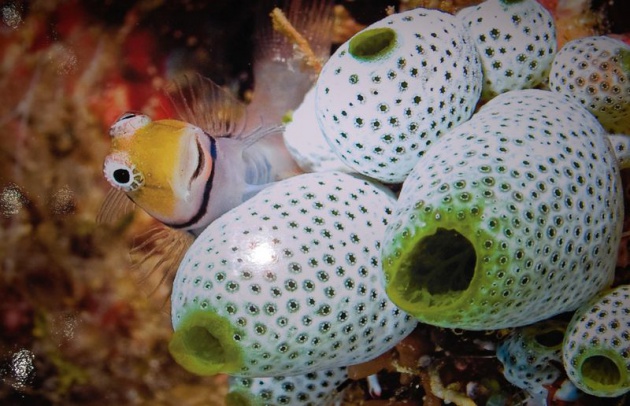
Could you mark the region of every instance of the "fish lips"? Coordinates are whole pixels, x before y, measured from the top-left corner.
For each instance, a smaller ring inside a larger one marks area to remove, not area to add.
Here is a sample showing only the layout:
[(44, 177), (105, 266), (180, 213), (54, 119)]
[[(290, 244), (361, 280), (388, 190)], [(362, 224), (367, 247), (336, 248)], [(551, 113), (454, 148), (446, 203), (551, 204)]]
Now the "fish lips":
[(197, 213), (200, 209), (200, 205), (203, 203), (206, 186), (211, 177), (213, 165), (213, 158), (211, 152), (211, 138), (198, 127), (191, 126), (185, 130), (180, 143), (180, 149), (178, 153), (178, 164), (175, 169), (173, 176), (173, 182), (171, 186), (173, 190), (174, 197), (177, 203), (175, 216), (181, 220), (186, 221)]

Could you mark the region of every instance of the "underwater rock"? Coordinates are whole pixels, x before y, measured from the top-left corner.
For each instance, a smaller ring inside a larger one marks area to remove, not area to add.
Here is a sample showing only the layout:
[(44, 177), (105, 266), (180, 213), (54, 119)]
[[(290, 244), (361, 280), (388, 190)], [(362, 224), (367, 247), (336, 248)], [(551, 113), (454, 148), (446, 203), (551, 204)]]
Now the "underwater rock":
[(387, 183), (401, 183), (425, 151), (441, 134), (469, 118), (473, 113), (481, 91), (482, 75), (478, 54), (471, 39), (458, 19), (451, 15), (437, 10), (419, 9), (389, 16), (359, 32), (338, 48), (325, 65), (316, 84), (316, 106), (318, 119), (325, 136), (341, 160), (358, 172)]
[(491, 100), (472, 119), (446, 134), (430, 148), (403, 184), (395, 214), (384, 238), (383, 257), (387, 293), (394, 303), (424, 322), (440, 326), (477, 330), (515, 327), (533, 323), (576, 308), (612, 283), (623, 218), (623, 198), (617, 162), (599, 121), (580, 105), (552, 92), (528, 89), (504, 93)]
[(481, 60), (484, 78), (481, 98), (487, 100), (506, 91), (531, 88), (546, 82), (557, 46), (554, 20), (550, 13), (536, 0), (487, 0), (478, 5), (463, 9), (457, 15), (462, 21), (474, 40)]
[(413, 330), (417, 322), (392, 304), (382, 288), (380, 246), (395, 203), (390, 191), (369, 182), (340, 172), (325, 172), (300, 175), (277, 183), (213, 222), (192, 245), (181, 264), (175, 279), (172, 296), (172, 321), (175, 332), (170, 344), (171, 355), (189, 371), (203, 375), (222, 373), (245, 377), (265, 377), (303, 374), (368, 361), (390, 349)]
[(614, 397), (622, 395), (630, 390), (630, 286), (623, 285), (605, 292), (593, 298), (576, 311), (567, 329), (563, 347), (563, 354), (564, 364), (569, 377), (576, 386), (585, 392), (600, 397)]

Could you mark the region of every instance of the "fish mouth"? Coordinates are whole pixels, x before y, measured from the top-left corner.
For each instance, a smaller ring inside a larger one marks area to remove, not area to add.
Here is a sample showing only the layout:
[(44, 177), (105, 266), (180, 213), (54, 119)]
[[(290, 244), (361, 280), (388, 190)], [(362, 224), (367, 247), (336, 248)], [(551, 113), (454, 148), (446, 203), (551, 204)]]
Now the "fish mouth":
[(201, 145), (198, 139), (195, 139), (195, 144), (197, 151), (197, 165), (190, 178), (188, 185), (188, 191), (192, 190), (192, 185), (195, 180), (201, 175), (205, 166), (205, 154)]
[(206, 153), (202, 144), (194, 130), (190, 129), (185, 135), (182, 140), (178, 159), (179, 161), (178, 168), (174, 174), (172, 187), (176, 199), (185, 202), (190, 202), (195, 199), (199, 191), (199, 185), (205, 183), (202, 178), (206, 171), (207, 161)]
[[(199, 222), (207, 215), (209, 202), (213, 184), (217, 154), (216, 140), (203, 132), (202, 134), (208, 138), (200, 140), (196, 139), (196, 150), (198, 154), (196, 168), (190, 178), (189, 189), (186, 201), (186, 211), (179, 217), (183, 220), (177, 222), (164, 223), (168, 226), (177, 229), (193, 229), (197, 227)], [(203, 142), (207, 139), (208, 145), (205, 150)]]
[(172, 178), (171, 187), (175, 204), (173, 216), (164, 224), (170, 227), (178, 229), (187, 229), (193, 227), (206, 215), (210, 192), (212, 187), (216, 154), (214, 139), (197, 127), (189, 126), (183, 134), (177, 159), (178, 163)]

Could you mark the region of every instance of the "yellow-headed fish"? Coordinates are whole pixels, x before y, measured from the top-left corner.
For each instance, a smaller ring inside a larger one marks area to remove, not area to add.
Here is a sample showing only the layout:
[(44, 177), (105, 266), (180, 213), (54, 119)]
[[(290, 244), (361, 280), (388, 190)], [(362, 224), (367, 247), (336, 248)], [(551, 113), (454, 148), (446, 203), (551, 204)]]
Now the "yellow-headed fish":
[[(214, 220), (272, 183), (301, 172), (284, 145), (281, 124), (282, 117), (301, 103), (304, 95), (314, 82), (317, 74), (310, 68), (305, 68), (303, 55), (295, 50), (293, 43), (272, 28), (268, 15), (271, 8), (265, 9), (257, 25), (255, 58), (253, 66), (255, 83), (253, 100), (247, 105), (236, 100), (232, 95), (209, 80), (196, 75), (173, 81), (173, 87), (166, 89), (178, 119), (154, 120), (140, 113), (125, 113), (110, 127), (111, 151), (104, 163), (104, 175), (113, 187), (102, 206), (97, 219), (98, 223), (112, 223), (135, 204), (169, 228), (159, 227), (149, 231), (143, 242), (133, 248), (131, 254), (141, 258), (133, 264), (138, 267), (151, 258), (157, 258), (159, 263), (151, 266), (151, 272), (162, 273), (164, 282), (172, 274), (193, 238)], [(287, 0), (286, 15), (298, 32), (305, 35), (318, 59), (324, 60), (330, 53), (333, 13), (332, 0), (317, 0), (310, 2)]]
[[(170, 119), (153, 121), (146, 115), (134, 113), (125, 113), (110, 127), (111, 152), (104, 160), (104, 176), (114, 188), (125, 193), (134, 203), (160, 222), (172, 228), (188, 231), (196, 235), (211, 222), (230, 209), (235, 207), (275, 181), (294, 174), (296, 170), (295, 164), (274, 142), (273, 133), (279, 131), (278, 127), (259, 129), (245, 136), (231, 133), (238, 130), (242, 113), (236, 100), (230, 100), (230, 96), (209, 80), (197, 76), (187, 82), (185, 87), (177, 87), (176, 95), (181, 95), (183, 100), (179, 102), (180, 114), (202, 122), (208, 130), (188, 122)], [(203, 109), (209, 112), (203, 115)]]
[[(285, 114), (298, 106), (316, 78), (316, 73), (304, 66), (303, 56), (285, 36), (271, 28), (268, 9), (257, 25), (254, 69), (255, 85), (253, 101), (246, 106), (210, 80), (196, 75), (174, 83), (168, 94), (179, 120), (153, 120), (144, 114), (125, 113), (111, 126), (110, 133), (112, 139), (111, 152), (105, 159), (104, 176), (119, 193), (110, 193), (99, 213), (100, 221), (115, 218), (127, 202), (121, 192), (150, 215), (167, 226), (197, 235), (212, 221), (275, 181), (300, 173), (300, 169), (287, 151), (282, 138), (281, 119)], [(285, 5), (287, 16), (296, 29), (307, 37), (318, 60), (327, 58), (330, 51), (333, 14), (333, 2), (329, 0), (302, 1), (290, 0)]]

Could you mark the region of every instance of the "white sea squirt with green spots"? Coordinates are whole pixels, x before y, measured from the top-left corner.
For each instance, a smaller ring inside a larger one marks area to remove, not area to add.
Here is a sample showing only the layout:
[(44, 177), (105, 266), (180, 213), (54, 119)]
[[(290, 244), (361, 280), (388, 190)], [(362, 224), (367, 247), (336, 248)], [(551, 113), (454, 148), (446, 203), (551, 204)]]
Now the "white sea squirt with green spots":
[(564, 365), (569, 377), (579, 389), (592, 395), (602, 397), (615, 397), (620, 396), (630, 391), (630, 286), (622, 285), (613, 289), (603, 292), (586, 303), (575, 312), (567, 330), (563, 346), (563, 355)]
[(562, 345), (567, 325), (566, 321), (550, 319), (524, 327), (515, 329), (497, 347), (497, 359), (502, 363), (505, 378), (511, 383), (527, 392), (536, 404), (547, 405), (547, 401), (574, 402), (583, 394), (567, 379), (562, 363)]
[(291, 117), (284, 127), (283, 136), (284, 143), (288, 151), (303, 171), (308, 172), (337, 171), (345, 172), (349, 173), (356, 172), (340, 160), (326, 140), (317, 121), (315, 105), (315, 87), (307, 92), (301, 104), (296, 110), (292, 112)]
[(335, 152), (344, 163), (363, 174), (387, 183), (401, 183), (425, 151), (442, 134), (470, 118), (476, 107), (482, 88), (482, 73), (478, 54), (471, 38), (459, 20), (452, 15), (437, 10), (417, 9), (389, 16), (371, 25), (340, 46), (325, 64), (316, 83), (316, 102), (317, 116), (324, 135)]
[(389, 190), (371, 182), (339, 172), (323, 172), (300, 175), (277, 183), (221, 217), (205, 229), (189, 249), (177, 272), (172, 292), (172, 320), (175, 332), (168, 348), (176, 361), (191, 372), (204, 375), (222, 373), (245, 377), (266, 377), (295, 375), (361, 363), (375, 358), (393, 347), (413, 330), (417, 322), (390, 302), (383, 288), (380, 250), (385, 230), (392, 214), (395, 201)]
[(346, 367), (340, 367), (329, 370), (319, 371), (299, 375), (255, 378), (239, 377), (229, 377), (229, 391), (226, 397), (226, 406), (252, 406), (283, 405), (298, 406), (333, 405), (342, 399), (348, 376)]
[(557, 49), (556, 33), (554, 20), (550, 13), (536, 0), (486, 0), (480, 4), (462, 9), (457, 15), (471, 34), (481, 59), (484, 79), (481, 99), (488, 100), (506, 91), (533, 88), (547, 82), (550, 68)]
[(578, 101), (596, 116), (607, 130), (614, 133), (630, 133), (630, 45), (620, 40), (605, 36), (592, 36), (572, 40), (565, 44), (554, 59), (549, 78), (549, 86), (551, 90), (572, 98)]
[(623, 196), (617, 160), (603, 129), (595, 117), (579, 104), (549, 91), (528, 89), (508, 92), (491, 99), (472, 119), (446, 134), (430, 148), (403, 184), (394, 216), (384, 239), (383, 260), (388, 296), (400, 307), (424, 322), (441, 326), (477, 330), (515, 327), (529, 324), (575, 309), (612, 283), (623, 222)]

